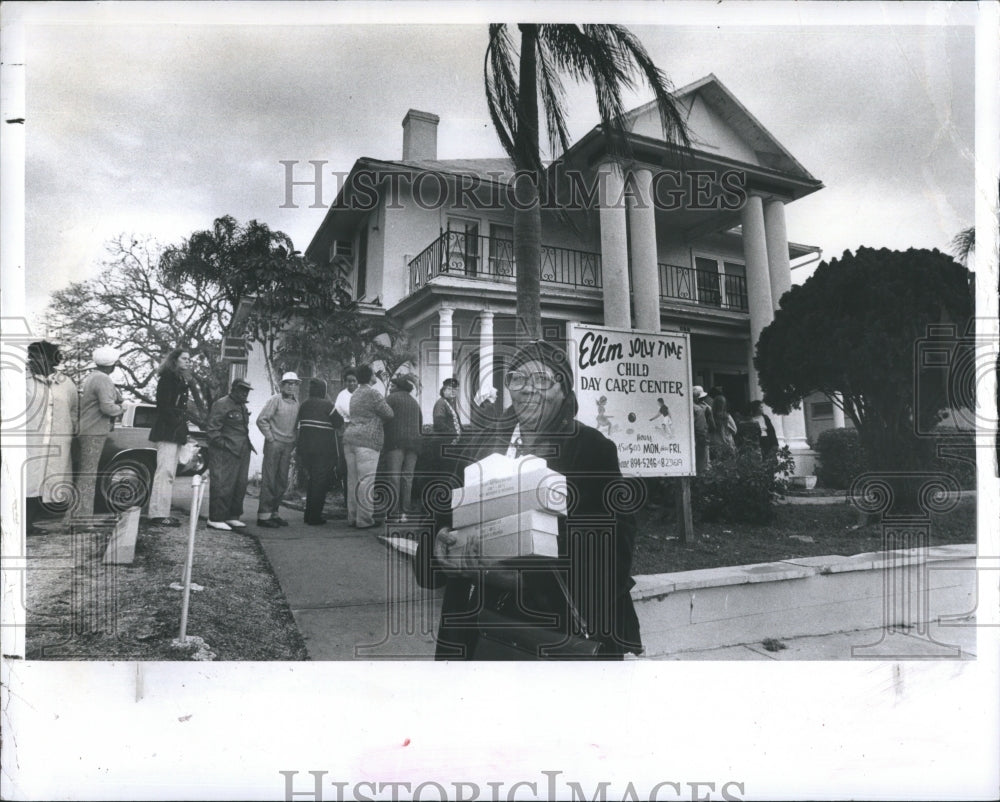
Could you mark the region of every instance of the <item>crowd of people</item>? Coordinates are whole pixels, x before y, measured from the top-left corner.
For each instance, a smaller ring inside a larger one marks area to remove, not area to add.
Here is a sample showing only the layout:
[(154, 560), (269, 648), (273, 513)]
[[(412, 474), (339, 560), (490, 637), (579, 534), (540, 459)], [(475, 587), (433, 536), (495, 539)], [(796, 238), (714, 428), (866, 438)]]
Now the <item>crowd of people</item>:
[[(416, 379), (404, 373), (391, 377), (387, 394), (379, 390), (370, 364), (347, 370), (344, 388), (331, 403), (325, 382), (311, 379), (306, 400), (299, 401), (300, 378), (288, 371), (255, 420), (264, 440), (257, 527), (276, 528), (288, 525), (279, 513), (294, 454), (306, 488), (304, 523), (322, 526), (325, 497), (335, 485), (343, 492), (348, 525), (364, 530), (377, 525), (375, 477), (384, 476), (389, 493), (387, 520), (404, 523), (412, 514), (431, 521), (414, 497), (414, 475), (430, 444), (435, 457), (421, 467), (440, 474), (453, 488), (462, 485), (464, 467), (491, 454), (539, 456), (566, 479), (569, 508), (559, 519), (559, 559), (537, 570), (505, 569), (483, 571), (468, 531), (453, 529), (448, 506), (433, 513), (432, 525), (417, 527), (420, 539), (414, 566), (420, 584), (445, 587), (436, 653), (440, 659), (497, 659), (497, 631), (484, 635), (484, 615), (515, 633), (499, 653), (523, 651), (525, 641), (555, 651), (575, 641), (586, 645), (573, 655), (615, 660), (642, 651), (639, 623), (630, 596), (635, 521), (630, 510), (615, 505), (614, 485), (630, 481), (621, 476), (615, 443), (578, 419), (571, 364), (564, 349), (543, 340), (523, 346), (508, 365), (504, 381), (513, 405), (499, 410), (495, 392), (480, 393), (465, 425), (456, 403), (460, 387), (458, 379), (445, 378), (433, 410), (433, 438), (425, 435), (421, 410), (413, 395)], [(43, 438), (37, 439), (27, 475), (29, 533), (33, 528), (32, 509), (60, 495), (59, 478), (72, 477), (68, 438), (79, 437), (82, 509), (92, 511), (97, 460), (123, 401), (109, 377), (120, 357), (114, 349), (99, 349), (93, 353), (95, 366), (79, 395), (71, 380), (54, 370), (60, 359), (57, 347), (40, 341), (29, 348), (29, 412)], [(249, 382), (239, 377), (210, 408), (205, 428), (210, 484), (208, 527), (218, 530), (247, 530), (242, 518), (253, 444), (250, 437)], [(180, 347), (167, 354), (158, 370), (155, 423), (148, 438), (156, 445), (157, 463), (150, 495), (149, 522), (162, 526), (180, 525), (170, 512), (178, 456), (188, 443), (187, 405), (192, 388), (189, 352)], [(778, 447), (774, 427), (758, 401), (738, 423), (720, 389), (692, 388), (697, 473), (734, 455), (741, 441), (767, 454)]]
[(696, 385), (692, 387), (695, 441), (695, 459), (697, 476), (705, 474), (713, 464), (733, 458), (741, 445), (757, 450), (763, 458), (776, 452), (779, 444), (772, 421), (764, 412), (762, 401), (755, 400), (750, 405), (748, 415), (735, 417), (729, 410), (728, 402), (721, 388), (713, 387), (707, 394), (702, 386)]

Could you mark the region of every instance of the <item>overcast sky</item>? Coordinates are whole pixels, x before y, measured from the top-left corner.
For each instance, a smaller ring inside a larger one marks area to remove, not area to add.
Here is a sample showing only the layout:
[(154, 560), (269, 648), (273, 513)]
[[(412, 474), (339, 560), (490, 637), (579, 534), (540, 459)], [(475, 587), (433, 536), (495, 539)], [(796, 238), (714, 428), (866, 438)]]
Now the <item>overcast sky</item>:
[[(299, 178), (311, 177), (310, 160), (327, 160), (327, 171), (348, 171), (357, 157), (399, 158), (403, 116), (410, 107), (439, 114), (439, 159), (503, 155), (488, 119), (481, 82), (486, 25), (302, 25), (319, 13), (288, 14), (288, 24), (232, 24), (250, 18), (233, 13), (225, 20), (137, 24), (136, 8), (127, 20), (116, 6), (102, 6), (102, 25), (76, 7), (74, 24), (58, 24), (54, 13), (27, 27), (27, 167), (26, 245), (28, 311), (39, 311), (51, 290), (94, 273), (102, 255), (103, 243), (120, 232), (152, 235), (164, 242), (177, 242), (222, 214), (260, 220), (291, 235), (297, 247), (305, 250), (325, 211), (311, 208), (311, 189), (297, 190), (298, 209), (284, 209), (284, 160), (301, 160)], [(933, 26), (654, 26), (629, 23), (677, 88), (712, 72), (826, 188), (788, 207), (789, 239), (820, 246), (827, 258), (860, 245), (947, 248), (956, 231), (974, 223), (974, 30), (963, 25)], [(572, 137), (579, 138), (597, 122), (591, 88), (570, 87)], [(684, 22), (680, 7), (655, 5), (663, 22)], [(324, 202), (332, 202), (337, 186), (331, 178), (324, 190)], [(651, 98), (640, 91), (634, 106)], [(851, 21), (850, 7), (839, 19)]]

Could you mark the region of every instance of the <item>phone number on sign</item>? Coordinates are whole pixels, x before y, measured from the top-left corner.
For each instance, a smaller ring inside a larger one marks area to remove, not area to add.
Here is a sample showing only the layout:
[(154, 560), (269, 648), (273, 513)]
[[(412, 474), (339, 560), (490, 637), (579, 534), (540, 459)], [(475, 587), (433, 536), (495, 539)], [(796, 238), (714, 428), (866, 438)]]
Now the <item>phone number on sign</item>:
[(650, 458), (634, 457), (620, 460), (620, 469), (633, 468), (662, 468), (677, 467), (683, 465), (683, 460), (679, 458), (668, 458), (664, 457), (656, 458)]

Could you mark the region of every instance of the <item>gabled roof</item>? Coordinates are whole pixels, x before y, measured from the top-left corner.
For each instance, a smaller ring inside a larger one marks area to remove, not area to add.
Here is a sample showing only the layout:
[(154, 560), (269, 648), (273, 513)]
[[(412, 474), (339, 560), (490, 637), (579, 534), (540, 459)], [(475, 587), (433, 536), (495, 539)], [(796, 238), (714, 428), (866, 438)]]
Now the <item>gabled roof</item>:
[(470, 175), (485, 181), (498, 181), (505, 184), (513, 175), (515, 170), (512, 160), (505, 158), (481, 158), (473, 159), (386, 161), (386, 164), (403, 166), (416, 170), (437, 172), (456, 175)]
[[(689, 115), (692, 109), (695, 97), (700, 95), (704, 103), (751, 146), (761, 166), (793, 174), (808, 181), (818, 180), (800, 163), (789, 152), (714, 74), (710, 74), (681, 88), (674, 93), (677, 99), (686, 103)], [(638, 120), (645, 115), (656, 112), (656, 101), (654, 100), (626, 113), (626, 126), (632, 129)], [(699, 141), (692, 141), (693, 148), (698, 151)]]

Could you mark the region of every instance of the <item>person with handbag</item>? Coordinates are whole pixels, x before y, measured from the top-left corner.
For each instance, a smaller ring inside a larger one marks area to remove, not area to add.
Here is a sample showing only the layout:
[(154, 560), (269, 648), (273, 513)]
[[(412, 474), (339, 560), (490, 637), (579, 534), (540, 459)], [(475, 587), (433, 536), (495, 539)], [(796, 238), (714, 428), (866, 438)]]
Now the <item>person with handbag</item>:
[(178, 461), (178, 450), (188, 442), (187, 411), (189, 392), (190, 353), (182, 348), (176, 348), (170, 351), (159, 366), (156, 394), (156, 418), (150, 431), (149, 440), (156, 444), (157, 454), (156, 463), (149, 503), (149, 522), (154, 525), (178, 527), (182, 524), (179, 519), (170, 515), (173, 485)]
[(435, 515), (434, 530), (421, 534), (415, 561), (416, 580), (424, 587), (444, 587), (441, 620), (437, 635), (436, 659), (522, 659), (571, 658), (622, 659), (627, 651), (638, 655), (642, 650), (638, 619), (630, 596), (632, 553), (636, 530), (634, 518), (624, 502), (640, 490), (621, 476), (616, 445), (595, 429), (576, 421), (577, 408), (571, 365), (564, 350), (540, 339), (524, 346), (511, 361), (504, 379), (513, 405), (486, 430), (471, 432), (461, 441), (465, 461), (477, 461), (495, 452), (513, 457), (528, 454), (545, 459), (548, 468), (565, 476), (567, 489), (567, 516), (560, 517), (558, 529), (559, 558), (531, 558), (528, 564), (485, 570), (477, 563), (475, 534), (451, 528), (450, 506)]

